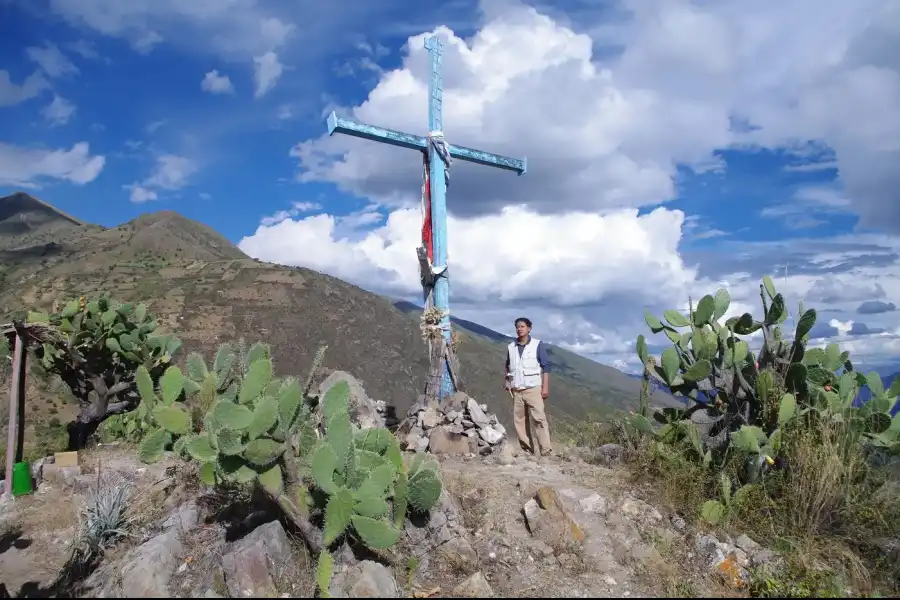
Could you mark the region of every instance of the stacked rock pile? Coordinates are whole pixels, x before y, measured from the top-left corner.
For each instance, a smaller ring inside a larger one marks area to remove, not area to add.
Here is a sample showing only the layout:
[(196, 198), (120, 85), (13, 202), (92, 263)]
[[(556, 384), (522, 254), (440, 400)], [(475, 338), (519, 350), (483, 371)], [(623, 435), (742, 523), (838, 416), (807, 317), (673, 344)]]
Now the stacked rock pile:
[(439, 403), (426, 403), (424, 396), (411, 406), (396, 432), (402, 448), (412, 452), (430, 452), (436, 454), (490, 454), (506, 437), (506, 430), (494, 414), (487, 413), (487, 406), (478, 402), (463, 392), (457, 392)]

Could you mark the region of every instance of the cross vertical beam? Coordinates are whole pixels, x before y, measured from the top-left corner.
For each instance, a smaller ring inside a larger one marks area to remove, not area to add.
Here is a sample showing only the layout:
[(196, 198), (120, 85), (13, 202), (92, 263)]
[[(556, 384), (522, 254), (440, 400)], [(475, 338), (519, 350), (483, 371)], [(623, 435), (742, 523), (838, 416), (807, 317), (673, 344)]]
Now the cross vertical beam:
[[(442, 312), (440, 324), (443, 337), (449, 348), (451, 337), (449, 310), (449, 289), (447, 222), (447, 185), (445, 174), (447, 168), (432, 139), (443, 140), (443, 119), (442, 42), (436, 37), (425, 38), (425, 46), (430, 56), (429, 95), (429, 136), (423, 137), (339, 118), (333, 111), (326, 120), (329, 134), (340, 133), (396, 146), (425, 152), (428, 159), (428, 173), (430, 185), (431, 237), (435, 273), (433, 293), (434, 307)], [(517, 172), (520, 176), (526, 172), (527, 164), (525, 159), (517, 159), (446, 143), (445, 147), (450, 158)], [(455, 391), (448, 363), (443, 360), (440, 396), (445, 397)]]
[[(446, 182), (444, 171), (445, 166), (440, 155), (429, 147), (429, 165), (432, 226), (432, 237), (434, 264), (439, 267), (448, 265)], [(429, 51), (431, 69), (429, 83), (429, 128), (430, 134), (443, 131), (443, 95), (441, 70), (442, 62), (442, 43), (438, 38), (432, 37), (425, 40), (425, 47)], [(434, 282), (434, 307), (444, 313), (439, 323), (445, 342), (449, 349), (451, 342), (451, 324), (449, 314), (449, 271), (445, 270)], [(444, 364), (442, 369), (440, 398), (453, 394), (455, 390), (448, 366)]]

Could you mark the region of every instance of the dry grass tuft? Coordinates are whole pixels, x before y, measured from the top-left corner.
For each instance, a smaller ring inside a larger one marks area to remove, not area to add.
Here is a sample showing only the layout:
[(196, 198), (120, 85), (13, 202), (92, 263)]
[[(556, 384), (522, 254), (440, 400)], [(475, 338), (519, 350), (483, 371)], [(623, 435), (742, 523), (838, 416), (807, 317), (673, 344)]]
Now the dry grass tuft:
[(866, 459), (858, 442), (843, 424), (831, 423), (822, 423), (822, 427), (815, 429), (795, 429), (787, 438), (785, 454), (790, 457), (790, 467), (781, 491), (791, 531), (798, 535), (811, 535), (824, 532), (847, 511), (853, 511), (860, 503), (862, 493), (867, 493), (865, 482), (868, 474)]
[[(784, 431), (784, 442), (781, 451), (786, 467), (768, 474), (729, 508), (726, 526), (733, 532), (746, 534), (768, 547), (781, 551), (789, 564), (782, 576), (764, 575), (754, 588), (761, 595), (839, 596), (848, 588), (860, 593), (889, 590), (895, 593), (900, 585), (900, 567), (879, 559), (876, 539), (893, 539), (900, 534), (900, 503), (896, 502), (898, 484), (885, 470), (871, 465), (859, 436), (842, 423), (823, 420), (814, 426), (800, 422)], [(704, 467), (690, 455), (674, 447), (668, 447), (665, 457), (658, 452), (654, 442), (644, 445), (630, 462), (635, 480), (651, 485), (665, 504), (675, 512), (695, 521), (699, 521), (699, 511), (705, 500), (719, 498), (718, 474)], [(722, 468), (737, 483), (741, 457), (736, 456)]]

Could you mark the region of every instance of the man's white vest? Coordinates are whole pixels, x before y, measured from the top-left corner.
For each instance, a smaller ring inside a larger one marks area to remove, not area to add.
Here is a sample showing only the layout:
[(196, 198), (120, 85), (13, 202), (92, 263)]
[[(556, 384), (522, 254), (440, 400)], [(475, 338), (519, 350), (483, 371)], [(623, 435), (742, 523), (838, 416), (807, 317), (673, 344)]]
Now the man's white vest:
[(520, 357), (516, 341), (511, 342), (508, 347), (509, 365), (509, 375), (513, 389), (533, 388), (541, 385), (541, 368), (537, 356), (537, 350), (540, 340), (531, 338), (524, 348)]

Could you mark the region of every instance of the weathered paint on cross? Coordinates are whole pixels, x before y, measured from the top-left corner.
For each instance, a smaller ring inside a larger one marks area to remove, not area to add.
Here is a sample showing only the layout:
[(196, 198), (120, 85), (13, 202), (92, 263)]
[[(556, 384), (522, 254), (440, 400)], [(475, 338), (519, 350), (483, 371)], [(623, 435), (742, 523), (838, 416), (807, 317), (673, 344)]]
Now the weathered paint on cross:
[[(431, 204), (433, 254), (435, 267), (446, 267), (448, 258), (447, 241), (446, 183), (444, 175), (444, 164), (439, 154), (432, 151), (429, 155), (429, 172)], [(339, 118), (333, 111), (327, 119), (329, 134), (340, 133), (415, 150), (429, 151), (428, 137), (409, 134)], [(431, 69), (429, 85), (429, 130), (432, 134), (442, 132), (443, 126), (442, 112), (443, 104), (442, 73), (442, 44), (437, 37), (425, 38), (425, 46), (429, 53), (431, 61)], [(526, 159), (515, 159), (470, 148), (448, 144), (449, 153), (452, 158), (516, 172), (519, 176), (525, 174), (527, 167)], [(449, 314), (449, 270), (442, 276), (436, 278), (434, 288), (434, 306), (445, 314), (441, 321), (444, 337), (449, 345), (451, 333)], [(455, 391), (446, 361), (442, 367), (441, 398)]]

